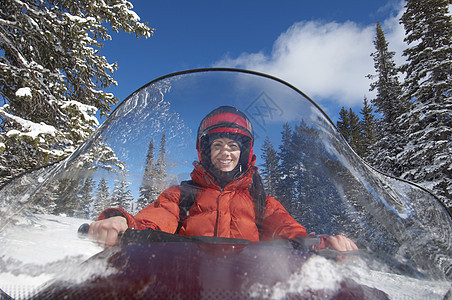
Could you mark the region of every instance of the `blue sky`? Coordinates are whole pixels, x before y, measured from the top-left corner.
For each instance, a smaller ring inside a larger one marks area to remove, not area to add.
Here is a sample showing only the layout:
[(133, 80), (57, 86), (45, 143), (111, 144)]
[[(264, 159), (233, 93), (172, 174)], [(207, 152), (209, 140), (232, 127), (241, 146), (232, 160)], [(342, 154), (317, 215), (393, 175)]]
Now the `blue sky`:
[(105, 43), (102, 53), (111, 62), (117, 61), (119, 68), (113, 75), (119, 85), (109, 90), (122, 100), (147, 82), (169, 73), (189, 69), (215, 66), (244, 68), (267, 73), (285, 80), (304, 92), (320, 105), (333, 120), (337, 120), (339, 110), (342, 106), (351, 107), (358, 113), (365, 95), (370, 100), (374, 95), (368, 91), (370, 82), (366, 75), (374, 72), (371, 54), (375, 49), (372, 43), (375, 37), (376, 22), (380, 20), (391, 50), (396, 52), (396, 63), (403, 63), (401, 53), (406, 46), (403, 41), (404, 29), (398, 22), (405, 3), (398, 0), (379, 1), (367, 0), (339, 1), (335, 0), (315, 1), (206, 1), (131, 0), (142, 22), (146, 22), (157, 31), (148, 39), (136, 39), (134, 34), (112, 33), (112, 40)]

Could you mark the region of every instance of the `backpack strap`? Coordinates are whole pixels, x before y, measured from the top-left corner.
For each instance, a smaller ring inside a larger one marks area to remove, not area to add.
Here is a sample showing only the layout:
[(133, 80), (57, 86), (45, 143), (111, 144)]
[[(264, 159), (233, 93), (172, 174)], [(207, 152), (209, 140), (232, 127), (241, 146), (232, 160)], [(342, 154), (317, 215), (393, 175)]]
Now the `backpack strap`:
[(199, 186), (192, 179), (187, 181), (182, 181), (180, 185), (180, 192), (179, 209), (180, 209), (178, 226), (175, 233), (178, 234), (185, 220), (189, 213), (190, 208), (194, 204)]

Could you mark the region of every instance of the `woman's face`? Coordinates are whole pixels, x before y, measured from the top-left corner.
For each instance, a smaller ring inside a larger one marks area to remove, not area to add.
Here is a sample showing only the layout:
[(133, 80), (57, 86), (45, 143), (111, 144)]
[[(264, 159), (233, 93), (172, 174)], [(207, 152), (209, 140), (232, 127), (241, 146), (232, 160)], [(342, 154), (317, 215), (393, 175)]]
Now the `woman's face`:
[(211, 161), (214, 166), (221, 171), (227, 172), (233, 170), (237, 165), (239, 161), (240, 155), (240, 151), (239, 144), (235, 141), (231, 139), (227, 138), (220, 138), (214, 140), (211, 145)]

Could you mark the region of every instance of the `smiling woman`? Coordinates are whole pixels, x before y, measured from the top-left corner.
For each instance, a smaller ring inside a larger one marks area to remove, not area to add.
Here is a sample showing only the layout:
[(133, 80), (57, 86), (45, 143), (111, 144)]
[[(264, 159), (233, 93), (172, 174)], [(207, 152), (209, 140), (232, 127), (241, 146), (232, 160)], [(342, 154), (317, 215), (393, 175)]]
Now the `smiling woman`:
[(232, 171), (238, 164), (239, 159), (240, 155), (240, 148), (237, 142), (234, 140), (226, 138), (220, 138), (214, 140), (211, 145), (211, 161), (214, 166), (218, 169), (224, 172)]
[(117, 242), (117, 236), (129, 229), (151, 229), (184, 236), (209, 236), (249, 240), (254, 242), (281, 239), (297, 240), (301, 238), (315, 237), (317, 242), (312, 245), (312, 249), (321, 249), (328, 248), (339, 251), (350, 251), (357, 250), (355, 243), (344, 236), (317, 236), (307, 233), (305, 228), (293, 218), (281, 204), (273, 196), (267, 196), (257, 167), (255, 167), (256, 157), (253, 153), (254, 133), (250, 120), (243, 112), (232, 106), (222, 106), (213, 110), (202, 120), (198, 129), (197, 144), (199, 162), (194, 162), (195, 167), (191, 174), (191, 185), (194, 190), (187, 216), (181, 214), (180, 206), (185, 199), (184, 184), (171, 187), (162, 192), (155, 202), (147, 206), (134, 216), (120, 207), (107, 209), (101, 213), (97, 221), (90, 225), (89, 234), (99, 244), (109, 247)]
[(242, 174), (248, 167), (252, 159), (253, 154), (254, 132), (251, 123), (246, 115), (234, 107), (230, 106), (221, 106), (211, 112), (202, 120), (197, 132), (197, 143), (198, 159), (206, 168), (209, 172), (215, 176), (219, 184), (223, 186), (233, 179)]

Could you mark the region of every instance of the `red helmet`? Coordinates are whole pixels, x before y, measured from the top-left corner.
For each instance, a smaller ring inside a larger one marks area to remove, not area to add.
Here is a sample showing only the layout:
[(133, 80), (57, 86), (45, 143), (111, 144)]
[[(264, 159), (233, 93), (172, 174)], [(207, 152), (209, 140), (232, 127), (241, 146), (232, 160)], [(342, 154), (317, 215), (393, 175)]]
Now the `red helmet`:
[(230, 106), (221, 106), (211, 112), (202, 120), (198, 129), (196, 146), (200, 162), (205, 166), (209, 165), (210, 161), (210, 145), (213, 140), (218, 138), (225, 137), (235, 140), (239, 144), (241, 152), (239, 164), (245, 171), (248, 167), (253, 155), (253, 150), (254, 136), (251, 123), (245, 114), (234, 107)]

